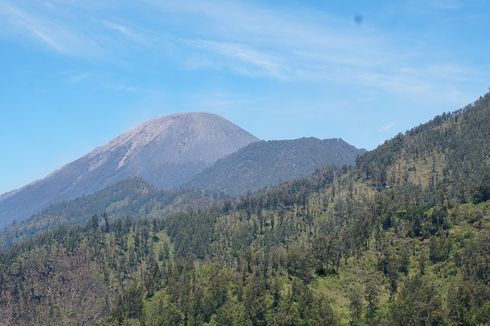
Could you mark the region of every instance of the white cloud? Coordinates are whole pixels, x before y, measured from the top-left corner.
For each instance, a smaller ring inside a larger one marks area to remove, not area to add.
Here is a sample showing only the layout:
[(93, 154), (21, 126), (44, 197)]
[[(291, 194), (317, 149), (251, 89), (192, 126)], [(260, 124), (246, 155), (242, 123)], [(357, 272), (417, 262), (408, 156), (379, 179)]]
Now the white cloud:
[[(110, 1), (98, 4), (92, 1), (82, 3), (68, 0), (44, 0), (41, 5), (34, 2), (0, 0), (0, 16), (4, 21), (0, 26), (0, 32), (7, 27), (14, 30), (14, 36), (34, 40), (61, 54), (92, 60), (103, 53), (110, 65), (120, 61), (135, 66), (145, 65), (138, 58), (130, 57), (135, 46), (142, 45), (151, 56), (160, 60), (172, 59), (183, 68), (219, 70), (254, 78), (266, 78), (281, 82), (305, 82), (330, 83), (379, 89), (385, 91), (433, 98), (439, 94), (457, 94), (458, 85), (485, 79), (488, 75), (488, 69), (475, 68), (450, 62), (439, 62), (432, 64), (422, 57), (423, 51), (404, 46), (397, 34), (393, 38), (385, 31), (380, 31), (365, 24), (361, 26), (299, 5), (292, 9), (260, 3), (214, 0), (186, 0), (174, 1), (146, 0), (138, 4), (138, 11), (151, 17), (150, 13), (158, 12), (161, 17), (171, 17), (142, 22), (114, 16), (102, 18), (99, 12), (115, 12), (119, 2)], [(433, 0), (433, 5), (448, 7), (458, 5), (456, 1)], [(125, 7), (131, 7), (131, 2), (124, 2)]]
[(82, 72), (80, 73), (68, 74), (67, 79), (68, 82), (74, 84), (84, 81), (90, 78), (94, 74), (91, 72)]
[[(414, 49), (399, 39), (400, 35), (389, 36), (389, 31), (382, 32), (365, 24), (361, 27), (356, 25), (350, 20), (342, 20), (323, 13), (309, 10), (303, 7), (297, 7), (292, 10), (279, 7), (270, 8), (265, 5), (259, 5), (248, 2), (211, 1), (205, 0), (160, 1), (148, 0), (156, 8), (186, 21), (196, 21), (188, 27), (198, 26), (193, 32), (200, 35), (199, 41), (182, 42), (186, 45), (192, 44), (202, 52), (184, 55), (184, 60), (194, 69), (227, 69), (238, 74), (271, 78), (280, 81), (300, 81), (332, 82), (344, 85), (359, 85), (391, 92), (434, 98), (435, 96), (454, 93), (460, 83), (477, 81), (488, 75), (488, 69), (482, 73), (484, 69), (448, 62), (428, 63), (421, 49)], [(439, 1), (436, 5), (445, 6), (456, 5), (456, 1)]]
[[(123, 92), (134, 92), (142, 90), (142, 89), (133, 83), (123, 78), (112, 75), (101, 73), (97, 71), (65, 71), (57, 75), (70, 84), (76, 84), (76, 85), (84, 83), (87, 84), (96, 85), (99, 87), (114, 91)], [(148, 91), (154, 92), (154, 90), (150, 90)]]
[[(190, 40), (184, 42), (189, 46), (198, 49), (207, 51), (224, 59), (222, 64), (237, 72), (248, 75), (268, 76), (277, 79), (284, 80), (288, 78), (285, 66), (281, 63), (281, 59), (273, 55), (256, 49), (250, 48), (242, 44), (237, 43), (219, 42), (204, 40)], [(209, 59), (202, 62), (204, 67), (209, 67)], [(194, 68), (199, 68), (199, 62), (194, 62)]]
[(127, 38), (135, 42), (145, 46), (151, 46), (152, 42), (150, 38), (145, 36), (142, 34), (136, 32), (131, 28), (128, 26), (118, 23), (111, 21), (103, 21), (103, 25), (104, 25), (108, 28), (121, 34)]
[(392, 122), (388, 123), (388, 124), (384, 126), (377, 130), (380, 132), (387, 132), (393, 128), (396, 124), (395, 122)]
[(97, 43), (89, 37), (82, 34), (64, 24), (42, 16), (27, 11), (19, 7), (0, 0), (0, 16), (14, 31), (20, 38), (27, 37), (43, 44), (49, 48), (61, 54), (75, 56), (83, 57), (94, 54), (102, 51)]

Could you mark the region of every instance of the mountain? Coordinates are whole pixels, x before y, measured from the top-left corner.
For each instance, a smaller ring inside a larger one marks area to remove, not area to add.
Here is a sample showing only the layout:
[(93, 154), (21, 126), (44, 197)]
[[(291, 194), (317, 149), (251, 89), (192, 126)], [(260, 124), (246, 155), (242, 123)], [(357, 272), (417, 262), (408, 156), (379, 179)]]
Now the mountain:
[(161, 191), (140, 178), (129, 178), (106, 187), (93, 193), (51, 205), (30, 217), (4, 227), (0, 232), (0, 250), (9, 246), (18, 241), (62, 225), (71, 226), (85, 223), (91, 216), (106, 214), (110, 220), (125, 216), (154, 215), (158, 214), (163, 215), (187, 209), (201, 209), (209, 206), (213, 202), (219, 202), (221, 198), (213, 198), (219, 193), (229, 196), (239, 195), (311, 174), (317, 169), (324, 166), (341, 166), (354, 164), (357, 156), (365, 151), (359, 150), (340, 139), (321, 140), (314, 138), (303, 138), (295, 140), (261, 141), (250, 144), (218, 161), (180, 189)]
[(253, 142), (259, 141), (257, 138), (230, 122), (214, 114), (200, 113), (185, 113), (167, 116), (150, 121), (116, 138), (106, 145), (98, 148), (79, 159), (63, 167), (41, 180), (28, 185), (18, 190), (0, 196), (0, 227), (15, 219), (23, 219), (54, 203), (60, 202), (89, 194), (127, 178), (139, 177), (161, 189), (175, 188), (188, 182), (196, 175), (219, 159)]
[(204, 192), (178, 191), (166, 191), (157, 189), (140, 178), (131, 178), (116, 183), (94, 193), (71, 200), (52, 205), (27, 219), (6, 226), (0, 230), (0, 251), (11, 246), (18, 241), (31, 238), (38, 234), (61, 226), (66, 227), (83, 224), (95, 215), (102, 216), (112, 221), (118, 218), (144, 216), (163, 216), (189, 210), (204, 209), (217, 202), (216, 198)]
[(490, 321), (490, 150), (490, 93), (464, 109), (441, 115), (426, 123), (393, 138), (359, 158), (355, 165), (344, 169), (320, 168), (313, 175), (243, 196), (222, 206), (174, 215), (148, 217), (141, 211), (132, 219), (118, 219), (109, 223), (94, 216), (85, 226), (52, 230), (0, 253), (0, 324), (13, 325), (87, 324), (112, 325), (445, 325), (488, 325)]
[(330, 139), (322, 140), (315, 138), (301, 138), (293, 140), (262, 141), (253, 143), (222, 159), (200, 173), (190, 182), (185, 186), (195, 189), (203, 189), (222, 192), (232, 195), (238, 195), (257, 190), (267, 186), (276, 185), (282, 182), (289, 181), (304, 176), (312, 174), (316, 169), (327, 165), (340, 167), (354, 164), (357, 157), (366, 151), (360, 150), (340, 139)]

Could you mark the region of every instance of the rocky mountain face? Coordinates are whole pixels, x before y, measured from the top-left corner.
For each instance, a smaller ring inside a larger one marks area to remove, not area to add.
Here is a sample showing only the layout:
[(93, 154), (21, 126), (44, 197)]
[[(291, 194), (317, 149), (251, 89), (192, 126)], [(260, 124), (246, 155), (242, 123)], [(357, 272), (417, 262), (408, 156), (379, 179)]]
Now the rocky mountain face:
[(8, 223), (15, 219), (23, 219), (52, 204), (89, 194), (128, 178), (139, 177), (162, 189), (170, 189), (178, 187), (188, 182), (200, 172), (218, 160), (251, 143), (258, 141), (256, 137), (223, 118), (213, 114), (201, 113), (184, 113), (167, 116), (150, 121), (116, 138), (106, 145), (98, 148), (81, 158), (67, 165), (41, 180), (28, 185), (18, 190), (0, 196), (0, 226)]
[(233, 195), (238, 195), (257, 190), (266, 186), (274, 185), (300, 177), (312, 174), (317, 168), (327, 165), (340, 167), (344, 165), (353, 165), (358, 156), (365, 152), (353, 146), (340, 139), (330, 139), (322, 140), (315, 138), (302, 138), (293, 140), (263, 141), (253, 143), (222, 159), (203, 171), (185, 186), (194, 189), (203, 189), (222, 192)]

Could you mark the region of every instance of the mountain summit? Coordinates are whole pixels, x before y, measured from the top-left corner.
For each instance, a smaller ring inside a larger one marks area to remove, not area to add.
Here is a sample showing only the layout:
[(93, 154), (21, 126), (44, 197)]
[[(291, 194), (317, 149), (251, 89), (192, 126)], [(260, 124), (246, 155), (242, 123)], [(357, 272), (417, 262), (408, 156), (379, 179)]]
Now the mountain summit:
[(256, 137), (223, 118), (214, 114), (202, 113), (180, 113), (159, 118), (148, 122), (119, 136), (104, 146), (98, 148), (88, 154), (56, 171), (45, 178), (30, 184), (18, 190), (0, 196), (0, 226), (16, 219), (23, 219), (51, 204), (89, 194), (129, 177), (140, 177), (162, 189), (170, 189), (186, 183), (203, 170), (222, 158), (253, 142), (259, 141)]

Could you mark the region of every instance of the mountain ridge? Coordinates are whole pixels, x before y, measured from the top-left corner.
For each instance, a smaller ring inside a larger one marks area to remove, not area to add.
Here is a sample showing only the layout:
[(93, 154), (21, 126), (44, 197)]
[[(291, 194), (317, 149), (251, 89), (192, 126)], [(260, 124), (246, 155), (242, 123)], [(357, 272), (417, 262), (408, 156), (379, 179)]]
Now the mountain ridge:
[[(321, 140), (313, 137), (304, 137), (299, 139), (287, 140), (261, 141), (250, 144), (219, 160), (199, 174), (194, 180), (202, 183), (194, 182), (172, 190), (160, 190), (141, 178), (129, 178), (86, 195), (58, 203), (52, 204), (28, 218), (0, 229), (0, 250), (18, 241), (62, 225), (67, 226), (84, 224), (91, 216), (107, 214), (110, 219), (133, 214), (141, 209), (148, 214), (167, 214), (180, 210), (201, 209), (214, 198), (232, 197), (306, 176), (325, 166), (338, 167), (355, 164), (356, 157), (364, 152), (338, 138)], [(138, 190), (142, 185), (150, 190), (143, 194)], [(165, 203), (155, 205), (155, 201)]]
[(313, 137), (303, 137), (298, 139), (286, 140), (271, 140), (252, 143), (229, 155), (219, 160), (214, 164), (200, 173), (185, 186), (194, 189), (201, 189), (222, 192), (232, 195), (240, 195), (250, 191), (255, 191), (267, 186), (272, 186), (301, 177), (312, 174), (318, 168), (329, 165), (339, 167), (346, 165), (353, 165), (359, 155), (363, 154), (366, 150), (358, 149), (339, 138), (325, 139), (320, 139)]
[(122, 180), (133, 177), (140, 177), (162, 189), (170, 189), (185, 183), (202, 170), (219, 159), (259, 139), (227, 120), (214, 114), (194, 112), (192, 113), (179, 113), (151, 120), (118, 136), (105, 145), (99, 147), (78, 159), (54, 171), (44, 178), (0, 196), (0, 225), (4, 225), (15, 219), (23, 219), (52, 204), (89, 194)]
[(167, 325), (188, 324), (190, 319), (197, 324), (275, 325), (280, 324), (349, 325), (485, 325), (489, 322), (490, 271), (490, 153), (486, 144), (490, 136), (490, 93), (472, 108), (459, 113), (439, 116), (417, 128), (395, 137), (364, 155), (352, 167), (339, 169), (320, 169), (312, 176), (243, 196), (233, 202), (208, 210), (151, 218), (142, 213), (132, 220), (122, 219), (111, 223), (94, 215), (83, 227), (55, 230), (13, 247), (0, 256), (0, 321), (9, 324), (55, 324), (60, 320), (105, 324), (146, 324)]

